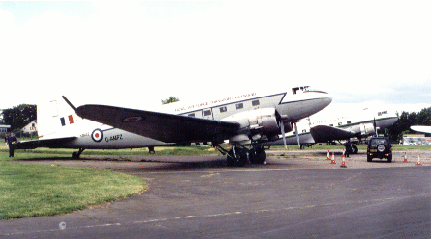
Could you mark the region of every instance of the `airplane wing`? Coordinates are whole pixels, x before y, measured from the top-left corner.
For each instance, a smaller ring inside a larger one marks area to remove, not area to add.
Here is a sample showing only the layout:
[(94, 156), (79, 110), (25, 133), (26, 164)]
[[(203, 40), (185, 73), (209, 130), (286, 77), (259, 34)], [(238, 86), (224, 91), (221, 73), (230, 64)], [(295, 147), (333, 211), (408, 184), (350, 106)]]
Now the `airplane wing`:
[(431, 133), (431, 126), (413, 125), (415, 126), (411, 126), (411, 129), (415, 131), (427, 133)]
[(154, 112), (124, 108), (110, 106), (96, 105), (85, 105), (77, 108), (76, 111), (77, 115), (82, 118), (103, 123), (121, 129), (146, 137), (158, 140), (167, 143), (175, 143), (179, 144), (195, 142), (220, 142), (231, 136), (235, 135), (240, 126), (235, 122), (216, 121), (176, 115)]
[(69, 137), (65, 138), (59, 138), (55, 139), (39, 140), (25, 141), (17, 142), (15, 145), (15, 149), (34, 149), (40, 147), (59, 148), (63, 147), (65, 143), (68, 143), (74, 140), (77, 137)]
[(319, 126), (312, 127), (310, 130), (312, 136), (316, 143), (322, 143), (335, 140), (343, 140), (348, 139), (355, 136), (356, 133), (352, 131), (346, 130), (339, 128), (331, 126), (321, 125), (317, 125)]

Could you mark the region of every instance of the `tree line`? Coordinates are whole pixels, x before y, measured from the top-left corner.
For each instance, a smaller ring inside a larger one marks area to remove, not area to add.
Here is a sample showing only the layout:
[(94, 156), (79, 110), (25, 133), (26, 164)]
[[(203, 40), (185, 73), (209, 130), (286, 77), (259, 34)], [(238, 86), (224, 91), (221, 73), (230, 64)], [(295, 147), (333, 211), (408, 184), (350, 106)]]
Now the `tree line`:
[(409, 128), (413, 125), (426, 125), (431, 126), (431, 107), (427, 108), (423, 108), (419, 113), (413, 112), (411, 113), (403, 111), (400, 116), (397, 112), (398, 120), (393, 125), (389, 126), (386, 130), (387, 135), (392, 139), (390, 140), (399, 142), (403, 138), (403, 134), (416, 133)]
[(36, 105), (28, 104), (21, 104), (12, 108), (6, 109), (5, 109), (1, 112), (2, 118), (0, 122), (2, 124), (11, 125), (11, 132), (15, 132), (16, 133), (20, 131), (24, 126), (34, 120), (36, 120), (37, 114), (37, 109)]

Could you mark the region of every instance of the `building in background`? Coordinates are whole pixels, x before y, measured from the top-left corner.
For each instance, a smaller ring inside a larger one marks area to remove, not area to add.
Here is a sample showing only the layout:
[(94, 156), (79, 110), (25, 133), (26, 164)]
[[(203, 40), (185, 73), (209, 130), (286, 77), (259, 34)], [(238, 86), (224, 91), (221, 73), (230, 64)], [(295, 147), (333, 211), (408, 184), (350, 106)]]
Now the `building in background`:
[(0, 136), (4, 138), (5, 134), (6, 134), (10, 131), (11, 125), (8, 125), (0, 124)]
[(425, 134), (404, 134), (403, 136), (403, 140), (402, 144), (405, 145), (431, 145), (431, 137), (425, 137)]
[(35, 120), (33, 121), (32, 121), (26, 125), (22, 128), (22, 132), (28, 134), (33, 134), (37, 133), (37, 121)]

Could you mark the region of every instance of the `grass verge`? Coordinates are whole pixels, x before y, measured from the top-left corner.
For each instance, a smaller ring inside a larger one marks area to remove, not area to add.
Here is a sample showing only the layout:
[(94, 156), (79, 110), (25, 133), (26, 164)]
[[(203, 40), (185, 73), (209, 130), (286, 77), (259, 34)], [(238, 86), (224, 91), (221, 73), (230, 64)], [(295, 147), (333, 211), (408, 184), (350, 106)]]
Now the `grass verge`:
[(83, 168), (67, 167), (53, 167), (42, 165), (30, 165), (11, 162), (0, 162), (0, 219), (5, 219), (26, 217), (49, 216), (63, 214), (87, 208), (90, 206), (103, 204), (110, 201), (131, 196), (140, 193), (146, 189), (145, 182), (140, 178), (133, 176), (105, 170)]
[(143, 179), (133, 176), (106, 170), (84, 168), (66, 167), (53, 167), (42, 165), (37, 165), (23, 164), (15, 162), (6, 162), (13, 160), (44, 159), (64, 157), (70, 157), (72, 150), (61, 152), (51, 152), (47, 149), (39, 152), (16, 150), (14, 158), (9, 158), (8, 148), (0, 145), (0, 219), (6, 219), (28, 217), (48, 216), (68, 213), (134, 195), (146, 190), (146, 185)]

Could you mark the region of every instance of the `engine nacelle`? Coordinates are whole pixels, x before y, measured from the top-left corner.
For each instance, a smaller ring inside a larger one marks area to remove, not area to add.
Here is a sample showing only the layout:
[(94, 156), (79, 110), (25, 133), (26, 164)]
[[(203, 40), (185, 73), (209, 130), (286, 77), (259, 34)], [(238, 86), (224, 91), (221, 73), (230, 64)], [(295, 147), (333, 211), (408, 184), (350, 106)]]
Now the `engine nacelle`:
[[(244, 134), (248, 136), (248, 140), (256, 141), (261, 139), (262, 135), (271, 136), (278, 135), (280, 132), (280, 127), (277, 120), (277, 113), (275, 108), (263, 108), (239, 113), (223, 119), (223, 121), (234, 121), (239, 123), (243, 133), (240, 138), (236, 136), (230, 139), (231, 142), (245, 142)], [(289, 122), (285, 122), (285, 131), (288, 132), (292, 130), (292, 126)]]
[(361, 136), (367, 136), (375, 133), (375, 131), (373, 123), (362, 123), (358, 126), (360, 127)]

